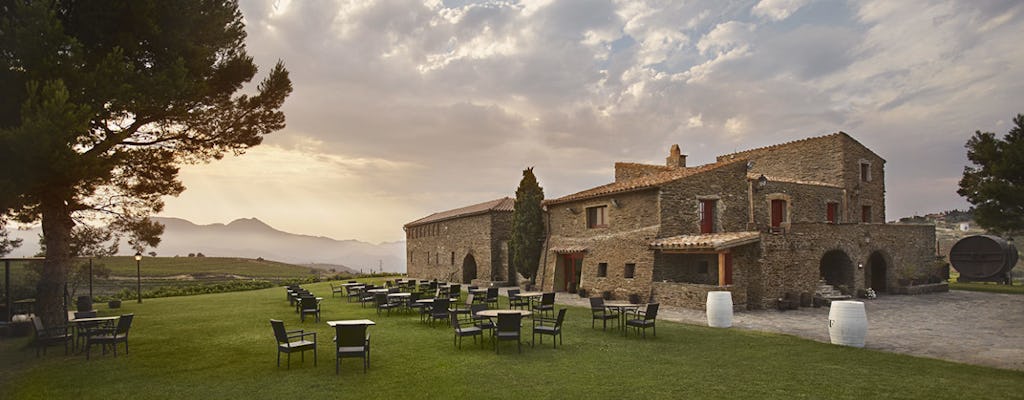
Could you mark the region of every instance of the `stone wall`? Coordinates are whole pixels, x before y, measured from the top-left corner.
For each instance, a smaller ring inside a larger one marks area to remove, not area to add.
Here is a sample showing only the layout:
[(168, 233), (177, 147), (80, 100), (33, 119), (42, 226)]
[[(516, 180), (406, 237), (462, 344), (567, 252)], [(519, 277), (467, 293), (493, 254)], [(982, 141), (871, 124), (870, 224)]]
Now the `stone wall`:
[[(649, 243), (655, 239), (658, 227), (658, 198), (656, 189), (618, 194), (549, 206), (550, 236), (542, 258), (541, 272), (536, 283), (545, 291), (560, 291), (564, 285), (564, 261), (561, 252), (568, 248), (587, 249), (583, 253), (580, 287), (596, 294), (609, 290), (616, 299), (625, 299), (630, 294), (639, 294), (644, 300), (649, 297), (653, 271), (653, 253), (649, 248)], [(607, 206), (607, 227), (587, 228), (586, 207)], [(633, 264), (635, 268), (633, 278), (625, 278), (624, 273), (626, 264)], [(607, 264), (607, 276), (598, 277), (598, 268), (601, 263)], [(612, 204), (613, 197), (618, 207)]]
[(747, 310), (747, 296), (746, 291), (730, 287), (725, 288), (715, 285), (710, 285), (663, 282), (653, 282), (653, 286), (654, 299), (662, 304), (667, 305), (691, 309), (706, 309), (707, 293), (713, 291), (731, 291), (734, 311)]
[(417, 234), (407, 233), (407, 271), (409, 276), (420, 279), (436, 279), (444, 281), (463, 282), (464, 265), (471, 256), (477, 265), (476, 280), (489, 280), (496, 276), (501, 280), (507, 275), (507, 251), (503, 251), (504, 242), (508, 240), (511, 216), (509, 212), (493, 212), (446, 220), (415, 227)]
[[(784, 234), (762, 234), (760, 245), (760, 276), (752, 279), (761, 283), (760, 293), (751, 290), (750, 307), (774, 307), (776, 299), (787, 292), (798, 293), (813, 293), (818, 285), (823, 257), (830, 251), (837, 251), (849, 258), (852, 286), (846, 289), (853, 294), (867, 287), (865, 283), (870, 257), (877, 252), (886, 265), (886, 288), (899, 287), (900, 280), (909, 277), (922, 282), (933, 281), (942, 276), (943, 270), (941, 263), (936, 263), (934, 226), (930, 225), (848, 224), (803, 223), (794, 225)], [(886, 291), (875, 287), (876, 291)]]
[(716, 199), (715, 226), (717, 232), (746, 231), (749, 214), (748, 182), (746, 178), (746, 163), (738, 162), (662, 185), (660, 195), (661, 212), (659, 237), (668, 237), (700, 233), (699, 204), (702, 199)]
[[(788, 219), (782, 225), (784, 229), (793, 223), (827, 222), (827, 203), (831, 202), (838, 203), (840, 211), (844, 205), (844, 191), (840, 188), (828, 186), (814, 185), (775, 181), (769, 181), (764, 188), (759, 188), (753, 191), (754, 219), (756, 228), (752, 230), (768, 231), (771, 224), (771, 199), (782, 199), (786, 200)], [(845, 222), (841, 211), (837, 222)]]
[(643, 176), (668, 171), (673, 169), (667, 166), (650, 165), (646, 164), (617, 162), (614, 164), (615, 176), (615, 182), (637, 178)]

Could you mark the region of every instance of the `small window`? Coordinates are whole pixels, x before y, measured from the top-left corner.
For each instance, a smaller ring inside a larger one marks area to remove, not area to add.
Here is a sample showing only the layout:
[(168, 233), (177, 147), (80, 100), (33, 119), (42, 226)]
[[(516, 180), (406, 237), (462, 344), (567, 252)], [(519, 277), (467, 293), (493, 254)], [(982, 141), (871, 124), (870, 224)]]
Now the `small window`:
[(861, 222), (868, 223), (872, 222), (871, 221), (871, 206), (862, 206), (862, 215)]
[(860, 177), (862, 182), (867, 182), (871, 181), (871, 176), (870, 163), (864, 162), (860, 162)]
[(827, 205), (826, 218), (827, 216), (827, 222), (832, 224), (836, 224), (838, 219), (838, 203), (833, 202), (829, 202)]
[(430, 255), (429, 251), (427, 252), (426, 253), (426, 262), (429, 266), (430, 262)]
[(435, 253), (435, 260), (434, 262), (435, 264), (439, 264), (439, 253)]
[(600, 206), (596, 207), (591, 207), (586, 209), (587, 213), (587, 227), (591, 229), (594, 228), (607, 227), (606, 214), (607, 206)]
[(626, 263), (624, 267), (624, 278), (625, 278), (629, 279), (634, 278), (635, 272), (635, 264), (633, 263)]
[(607, 270), (608, 264), (606, 263), (599, 263), (598, 266), (597, 273), (597, 277), (607, 277)]
[(453, 252), (451, 252), (451, 265), (454, 266), (455, 264), (455, 253)]
[(708, 274), (709, 272), (709, 265), (708, 261), (699, 261), (697, 271), (700, 274)]

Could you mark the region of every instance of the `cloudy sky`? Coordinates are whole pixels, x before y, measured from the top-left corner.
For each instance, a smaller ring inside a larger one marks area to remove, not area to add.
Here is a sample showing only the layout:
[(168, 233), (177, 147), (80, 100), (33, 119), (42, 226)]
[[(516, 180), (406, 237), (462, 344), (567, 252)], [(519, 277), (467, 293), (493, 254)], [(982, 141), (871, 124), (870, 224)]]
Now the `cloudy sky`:
[(236, 218), (255, 217), (288, 232), (379, 242), (404, 239), (402, 225), (430, 213), (513, 195), (524, 167), (533, 166), (548, 199), (612, 181), (614, 161), (662, 163), (670, 145), (678, 142), (691, 165), (713, 162), (716, 155), (844, 130), (886, 159), (888, 219), (968, 206), (955, 192), (966, 160), (963, 145), (976, 129), (1005, 134), (1014, 115), (1024, 112), (1024, 7), (1020, 1), (852, 1), (769, 0), (753, 1), (425, 0), (278, 1), (244, 0), (240, 3), (248, 28), (248, 51), (266, 71), (280, 58), (287, 64), (295, 89), (285, 106), (288, 126), (245, 155), (181, 170), (187, 192), (168, 200), (163, 216), (183, 217), (198, 223), (228, 222)]

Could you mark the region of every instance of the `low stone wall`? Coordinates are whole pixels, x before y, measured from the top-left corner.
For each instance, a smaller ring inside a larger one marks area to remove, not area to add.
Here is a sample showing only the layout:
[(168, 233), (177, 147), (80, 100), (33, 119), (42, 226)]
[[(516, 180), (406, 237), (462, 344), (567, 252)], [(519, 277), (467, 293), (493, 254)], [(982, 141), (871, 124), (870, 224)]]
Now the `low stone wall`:
[(936, 283), (934, 284), (927, 284), (907, 286), (901, 286), (889, 289), (891, 294), (900, 294), (915, 295), (931, 293), (946, 292), (950, 291), (948, 283)]
[(728, 291), (732, 292), (733, 307), (734, 311), (746, 310), (747, 306), (747, 297), (745, 288), (734, 286), (723, 287), (715, 285), (661, 282), (652, 283), (654, 300), (660, 303), (671, 306), (701, 310), (705, 309), (708, 292), (715, 291)]

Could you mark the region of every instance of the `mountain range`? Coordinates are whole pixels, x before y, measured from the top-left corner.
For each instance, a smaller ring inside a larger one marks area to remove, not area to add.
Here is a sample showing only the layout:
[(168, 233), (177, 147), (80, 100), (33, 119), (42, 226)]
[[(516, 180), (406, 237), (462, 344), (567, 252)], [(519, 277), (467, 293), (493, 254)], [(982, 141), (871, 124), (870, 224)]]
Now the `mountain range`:
[[(345, 268), (358, 272), (384, 271), (389, 272), (404, 272), (406, 268), (404, 241), (375, 244), (354, 240), (337, 240), (331, 238), (290, 233), (278, 230), (255, 218), (238, 219), (227, 224), (198, 225), (185, 219), (162, 217), (151, 218), (164, 225), (165, 229), (160, 245), (155, 249), (148, 249), (163, 257), (182, 256), (201, 253), (211, 257), (230, 257), (259, 258), (326, 269), (335, 269), (340, 272)], [(38, 236), (41, 229), (10, 230), (11, 237), (24, 239), (23, 245), (8, 256), (14, 257), (31, 256), (38, 252)], [(120, 247), (120, 255), (134, 254), (123, 242)]]

